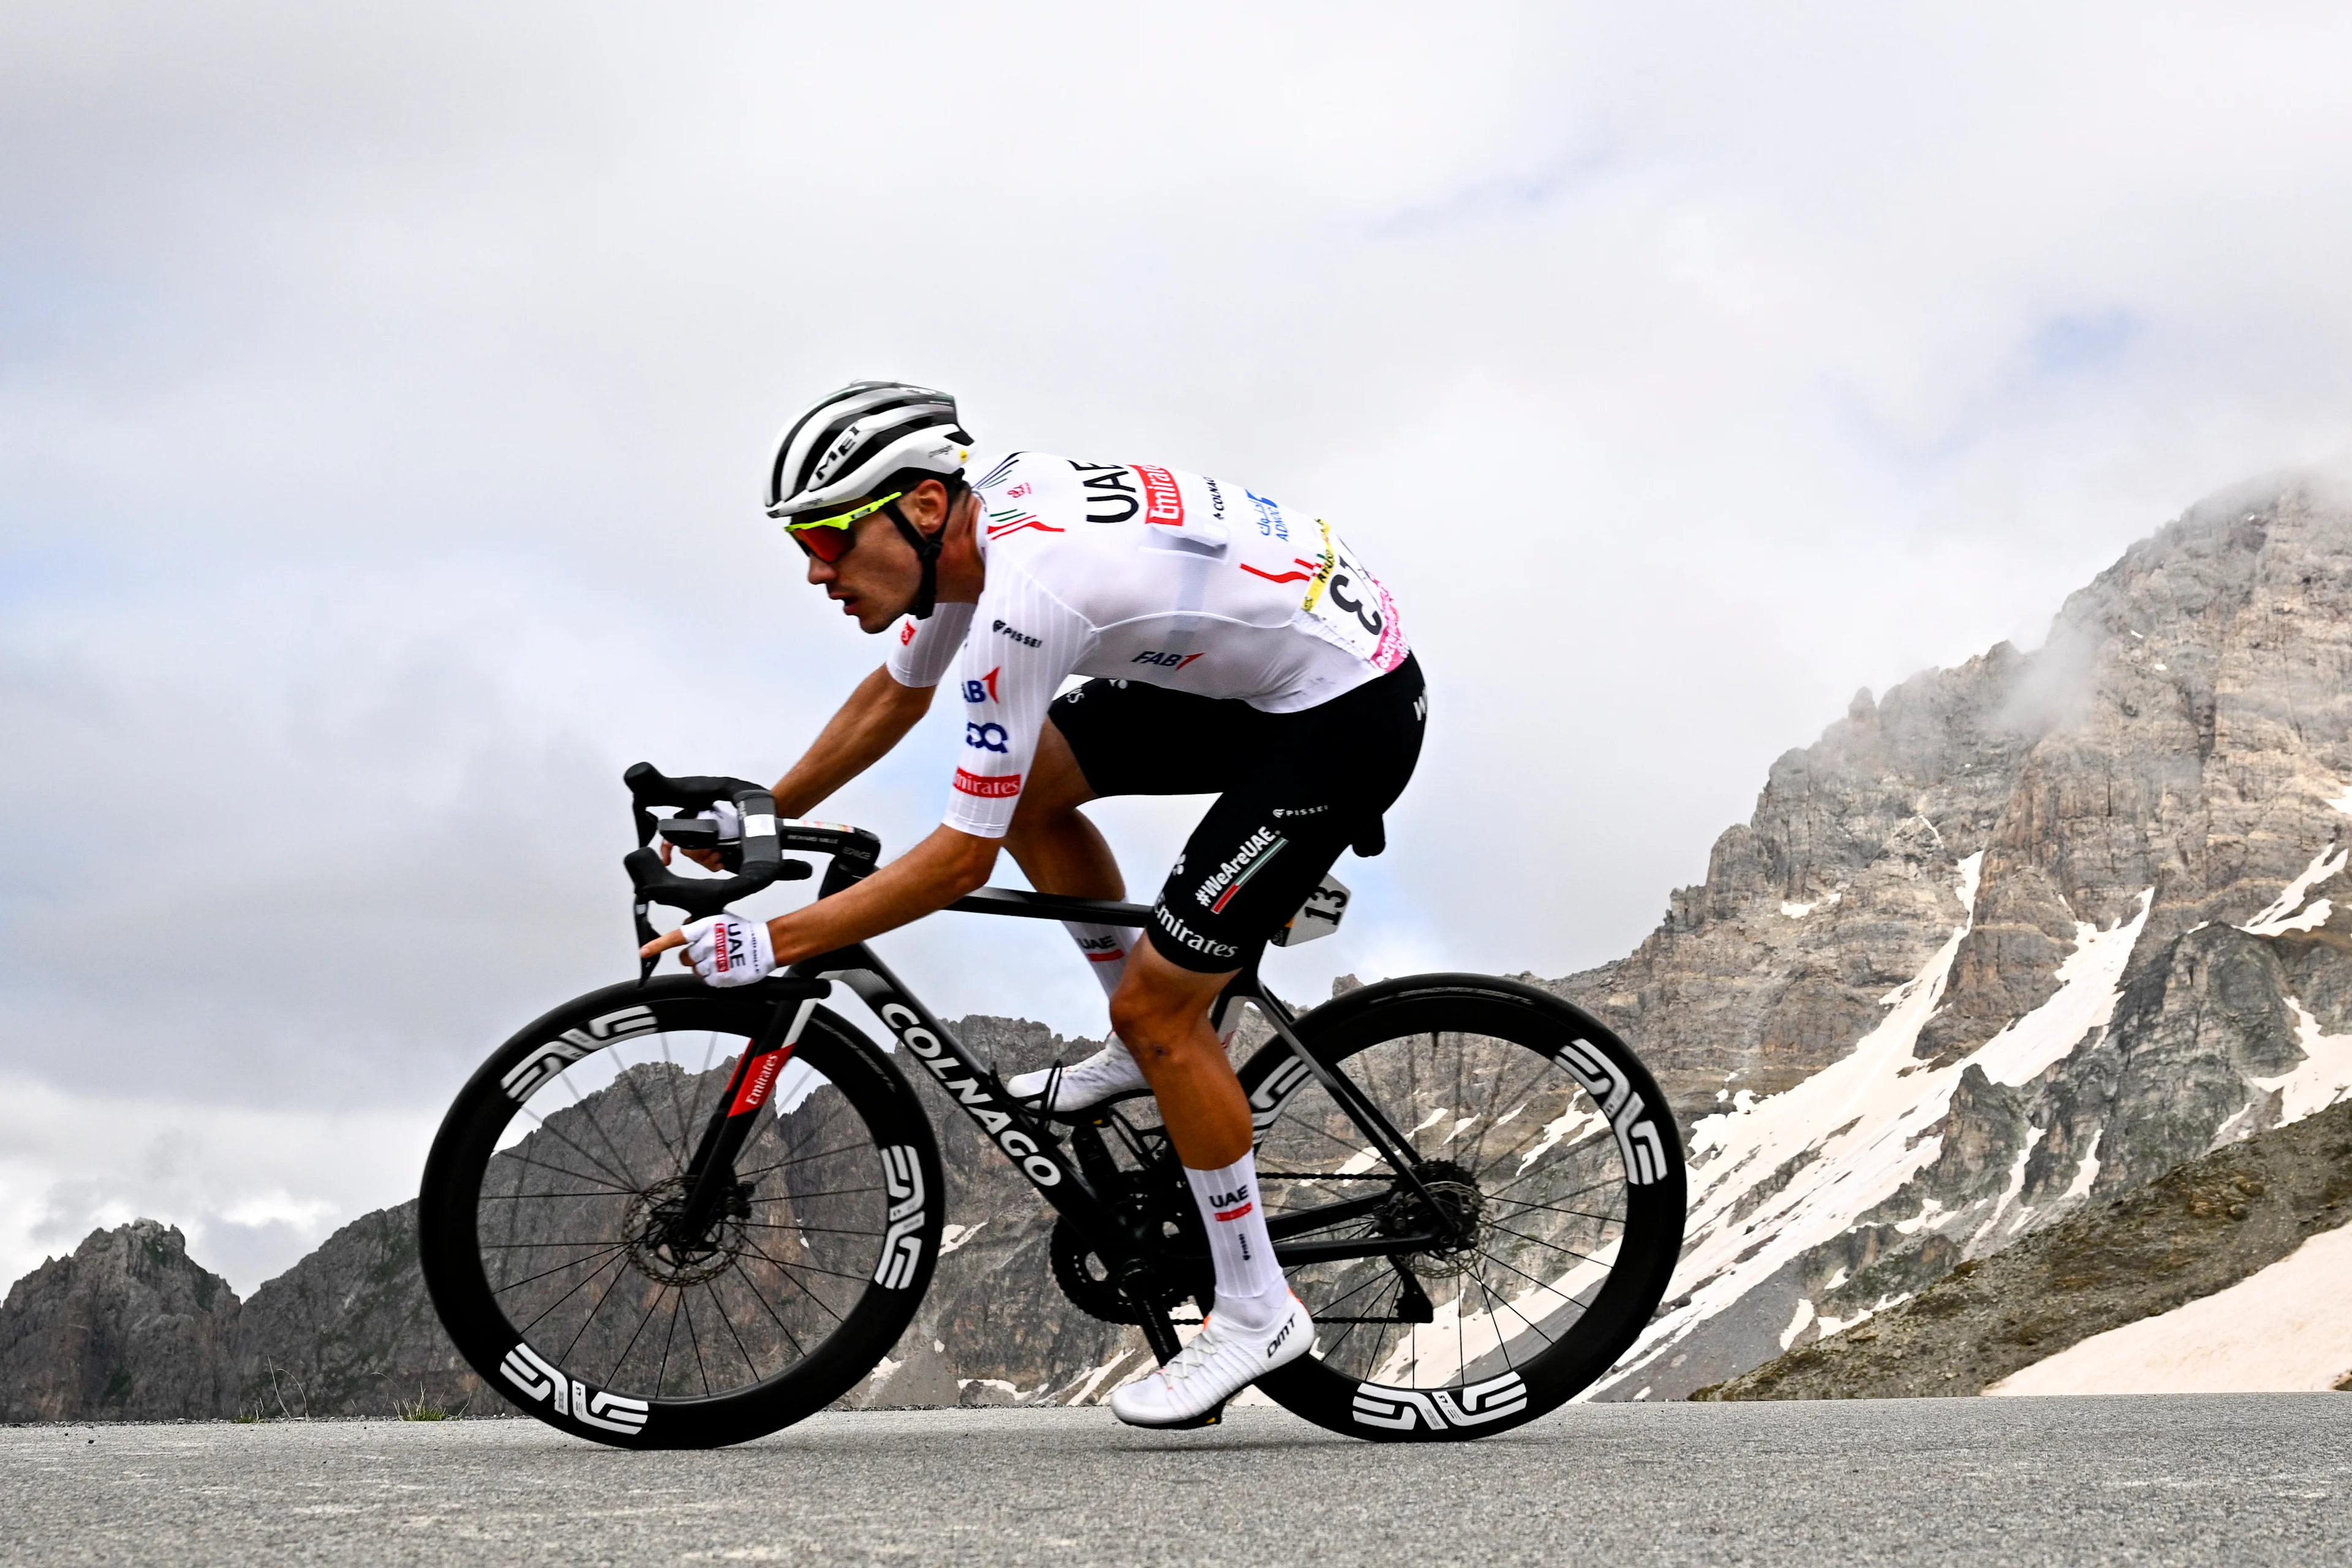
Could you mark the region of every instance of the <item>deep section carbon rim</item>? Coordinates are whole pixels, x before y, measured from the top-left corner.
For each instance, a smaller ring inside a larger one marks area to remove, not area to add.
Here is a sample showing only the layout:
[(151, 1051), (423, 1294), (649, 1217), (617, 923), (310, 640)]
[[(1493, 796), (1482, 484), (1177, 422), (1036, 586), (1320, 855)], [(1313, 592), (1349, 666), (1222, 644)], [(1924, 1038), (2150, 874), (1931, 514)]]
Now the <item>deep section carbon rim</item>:
[(929, 1131), (904, 1081), (845, 1024), (822, 1009), (812, 1015), (734, 1163), (734, 1178), (704, 1224), (684, 1227), (688, 1163), (768, 1008), (695, 989), (617, 987), (543, 1019), (496, 1057), (454, 1109), (436, 1145), (425, 1195), (428, 1279), (454, 1338), (493, 1386), (531, 1413), (600, 1441), (697, 1447), (770, 1431), (836, 1398), (892, 1344), (927, 1285), (940, 1223), (940, 1180)]
[(1270, 1226), (1280, 1247), (1392, 1250), (1291, 1264), (1288, 1278), (1318, 1325), (1314, 1358), (1265, 1383), (1274, 1397), (1309, 1418), (1360, 1436), (1424, 1439), (1483, 1436), (1554, 1408), (1601, 1375), (1655, 1309), (1679, 1249), (1683, 1214), (1682, 1157), (1672, 1122), (1653, 1082), (1621, 1040), (1592, 1018), (1533, 988), (1474, 977), (1435, 976), (1366, 987), (1299, 1021), (1300, 1038), (1376, 1103), (1415, 1153), (1415, 1181), (1407, 1181), (1374, 1148), (1313, 1074), (1277, 1041), (1262, 1048), (1242, 1073), (1262, 1135), (1256, 1157)]

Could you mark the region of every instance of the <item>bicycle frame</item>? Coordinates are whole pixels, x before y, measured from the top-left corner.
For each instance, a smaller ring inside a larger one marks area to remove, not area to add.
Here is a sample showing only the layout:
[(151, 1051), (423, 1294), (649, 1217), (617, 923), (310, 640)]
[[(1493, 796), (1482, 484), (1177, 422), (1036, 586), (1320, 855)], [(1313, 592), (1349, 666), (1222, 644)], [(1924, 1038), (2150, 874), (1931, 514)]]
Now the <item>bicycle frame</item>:
[[(732, 1081), (715, 1109), (687, 1173), (688, 1196), (677, 1226), (680, 1237), (698, 1237), (717, 1206), (733, 1200), (733, 1163), (824, 984), (838, 981), (862, 1001), (1049, 1205), (1071, 1224), (1108, 1267), (1126, 1269), (1120, 1288), (1134, 1299), (1153, 1349), (1164, 1363), (1177, 1349), (1168, 1321), (1129, 1287), (1154, 1258), (1205, 1262), (1207, 1258), (1130, 1233), (1100, 1181), (1117, 1170), (1097, 1138), (1090, 1161), (1083, 1128), (1072, 1130), (1070, 1156), (1039, 1113), (1013, 1100), (991, 1067), (978, 1059), (865, 942), (860, 942), (795, 963), (762, 984), (777, 996), (774, 1020), (740, 1058)], [(1318, 1059), (1295, 1033), (1296, 1016), (1264, 986), (1254, 952), (1217, 999), (1211, 1016), (1221, 1029), (1235, 1005), (1255, 1005), (1303, 1070), (1280, 1074), (1262, 1086), (1252, 1109), (1255, 1133), (1261, 1138), (1290, 1093), (1312, 1077), (1345, 1112), (1394, 1175), (1423, 1200), (1423, 1213), (1446, 1213), (1422, 1182), (1411, 1144), (1345, 1074)], [(1375, 1215), (1392, 1196), (1386, 1191), (1269, 1218), (1276, 1258), (1286, 1266), (1415, 1253), (1455, 1239), (1424, 1228), (1324, 1240), (1294, 1239), (1307, 1233)], [(871, 872), (880, 843), (862, 829), (770, 817), (781, 868), (772, 878), (808, 875), (805, 866), (781, 858), (797, 853), (832, 856), (819, 897), (837, 892)], [(1140, 928), (1152, 919), (1148, 906), (989, 887), (946, 905), (948, 910)], [(654, 797), (633, 769), (632, 786), (638, 791), (641, 846), (629, 868), (640, 889), (639, 922), (647, 894), (666, 901), (709, 902), (714, 884), (684, 882), (664, 871), (643, 844), (656, 825), (641, 808), (647, 797), (681, 803), (694, 793), (639, 764), (643, 775), (671, 795)]]

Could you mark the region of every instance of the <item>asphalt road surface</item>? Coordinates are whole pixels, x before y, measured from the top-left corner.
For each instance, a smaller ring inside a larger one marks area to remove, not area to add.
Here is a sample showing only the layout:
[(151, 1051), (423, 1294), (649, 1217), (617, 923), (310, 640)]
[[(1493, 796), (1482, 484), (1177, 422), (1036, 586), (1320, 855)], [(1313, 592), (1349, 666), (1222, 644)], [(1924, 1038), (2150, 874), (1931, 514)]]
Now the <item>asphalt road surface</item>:
[(1439, 1563), (1843, 1564), (1912, 1563), (2352, 1563), (2352, 1396), (2320, 1394), (1581, 1406), (1485, 1442), (1446, 1446), (1370, 1446), (1321, 1432), (1276, 1410), (1236, 1411), (1221, 1429), (1176, 1436), (1131, 1432), (1099, 1409), (876, 1412), (824, 1416), (758, 1443), (719, 1452), (633, 1454), (578, 1443), (530, 1421), (0, 1427), (0, 1562), (13, 1564), (329, 1563), (397, 1564), (946, 1562), (1291, 1564)]

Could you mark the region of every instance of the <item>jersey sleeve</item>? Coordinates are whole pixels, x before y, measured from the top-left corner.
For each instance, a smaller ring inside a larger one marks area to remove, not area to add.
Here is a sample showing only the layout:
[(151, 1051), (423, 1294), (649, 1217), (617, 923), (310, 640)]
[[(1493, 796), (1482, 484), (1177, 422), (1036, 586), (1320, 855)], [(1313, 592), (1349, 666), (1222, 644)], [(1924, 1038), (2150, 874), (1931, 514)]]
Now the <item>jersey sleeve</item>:
[(1095, 636), (1092, 625), (1018, 571), (999, 563), (977, 610), (958, 672), (966, 721), (944, 822), (950, 827), (982, 837), (1004, 837), (1034, 759), (1046, 712), (1061, 683), (1090, 648)]
[(971, 603), (940, 603), (928, 620), (919, 621), (909, 617), (902, 622), (885, 666), (897, 683), (908, 688), (935, 688), (954, 660), (971, 626), (975, 607)]

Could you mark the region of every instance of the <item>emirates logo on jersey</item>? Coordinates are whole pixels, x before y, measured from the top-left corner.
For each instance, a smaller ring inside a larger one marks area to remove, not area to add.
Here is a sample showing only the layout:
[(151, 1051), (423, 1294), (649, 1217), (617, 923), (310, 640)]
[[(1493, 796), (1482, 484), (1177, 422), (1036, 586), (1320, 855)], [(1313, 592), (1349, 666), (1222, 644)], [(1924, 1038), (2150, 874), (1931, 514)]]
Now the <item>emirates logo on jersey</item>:
[(1133, 470), (1143, 482), (1145, 501), (1144, 517), (1148, 523), (1181, 528), (1185, 515), (1181, 489), (1171, 472), (1162, 467), (1133, 464)]
[(1022, 775), (1018, 773), (995, 777), (982, 776), (959, 767), (952, 781), (957, 791), (984, 798), (1007, 798), (1019, 795), (1022, 785)]

